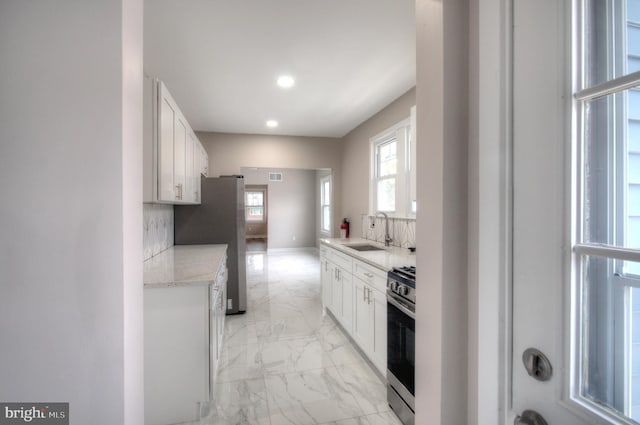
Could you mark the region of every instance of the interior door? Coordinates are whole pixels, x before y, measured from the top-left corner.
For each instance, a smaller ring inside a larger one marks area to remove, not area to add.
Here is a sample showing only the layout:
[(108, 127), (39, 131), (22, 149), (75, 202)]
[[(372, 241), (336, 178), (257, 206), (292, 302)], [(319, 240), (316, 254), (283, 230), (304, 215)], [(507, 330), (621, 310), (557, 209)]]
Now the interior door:
[[(537, 414), (551, 424), (581, 424), (636, 423), (640, 422), (640, 305), (640, 213), (640, 134), (636, 129), (640, 124), (640, 32), (640, 2), (633, 0), (582, 0), (571, 3), (548, 0), (513, 0), (513, 217), (512, 392), (510, 420), (518, 424), (536, 423), (533, 418)], [(526, 411), (528, 418), (515, 419)]]
[[(570, 93), (567, 57), (567, 27), (571, 22), (567, 5), (555, 0), (520, 0), (512, 2), (513, 14), (513, 262), (512, 407), (507, 423), (514, 423), (514, 419), (528, 409), (539, 413), (549, 424), (571, 425), (584, 423), (565, 403), (567, 377), (565, 373), (567, 344), (565, 307), (567, 230), (566, 199), (568, 192), (566, 175), (570, 162), (567, 156), (567, 128), (570, 117), (566, 100)], [(551, 366), (551, 374), (548, 380), (540, 381), (529, 375), (521, 356), (528, 348), (537, 349), (547, 357)]]

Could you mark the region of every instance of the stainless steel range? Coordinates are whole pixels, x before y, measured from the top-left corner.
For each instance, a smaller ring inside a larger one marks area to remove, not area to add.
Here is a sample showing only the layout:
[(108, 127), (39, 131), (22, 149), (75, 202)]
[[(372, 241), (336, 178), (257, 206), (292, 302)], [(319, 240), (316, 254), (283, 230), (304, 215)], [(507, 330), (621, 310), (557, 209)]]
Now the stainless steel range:
[(415, 385), (415, 266), (396, 268), (388, 272), (387, 287), (387, 382), (388, 403), (405, 425), (414, 425), (415, 409), (414, 391)]

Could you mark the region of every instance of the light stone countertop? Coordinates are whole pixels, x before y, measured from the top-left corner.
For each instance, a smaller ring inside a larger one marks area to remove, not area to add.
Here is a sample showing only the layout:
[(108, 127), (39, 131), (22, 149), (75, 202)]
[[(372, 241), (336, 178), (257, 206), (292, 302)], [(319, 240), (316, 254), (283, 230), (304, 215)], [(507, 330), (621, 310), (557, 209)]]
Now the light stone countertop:
[[(329, 247), (334, 248), (353, 257), (365, 262), (386, 272), (390, 270), (394, 267), (411, 266), (416, 266), (416, 258), (415, 253), (411, 253), (408, 249), (391, 246), (387, 247), (380, 243), (362, 238), (349, 238), (345, 239), (335, 238), (324, 238), (319, 241)], [(358, 251), (347, 246), (350, 244), (370, 244), (384, 249), (381, 251)]]
[(144, 262), (144, 275), (143, 279), (145, 288), (197, 285), (209, 285), (214, 283), (219, 270), (226, 258), (227, 244), (212, 244), (210, 245), (175, 245)]

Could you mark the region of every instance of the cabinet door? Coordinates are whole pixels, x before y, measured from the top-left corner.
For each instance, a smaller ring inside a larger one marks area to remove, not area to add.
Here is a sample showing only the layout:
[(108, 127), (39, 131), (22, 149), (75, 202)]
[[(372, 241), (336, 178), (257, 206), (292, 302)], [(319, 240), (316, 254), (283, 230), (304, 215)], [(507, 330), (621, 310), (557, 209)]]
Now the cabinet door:
[(342, 282), (342, 321), (343, 327), (347, 330), (350, 335), (353, 331), (353, 279), (351, 274), (344, 271), (345, 270), (340, 269), (340, 278)]
[(194, 165), (195, 149), (195, 136), (189, 130), (187, 137), (185, 148), (185, 189), (182, 201), (193, 203), (196, 203), (197, 196), (195, 184), (195, 169)]
[(186, 192), (186, 159), (187, 133), (188, 126), (184, 118), (180, 114), (176, 120), (175, 128), (174, 151), (174, 176), (175, 196), (175, 200), (180, 201), (184, 201)]
[(331, 264), (332, 282), (332, 293), (331, 310), (335, 317), (340, 321), (342, 321), (342, 282), (339, 275), (340, 271), (339, 267)]
[(367, 297), (369, 289), (368, 285), (358, 278), (354, 276), (353, 281), (353, 329), (352, 336), (365, 353), (369, 353), (371, 349), (373, 336), (372, 337), (373, 326), (371, 314), (371, 309)]
[(203, 146), (202, 151), (203, 149), (203, 160), (204, 162), (203, 169), (202, 173), (206, 176), (210, 175), (209, 174), (209, 160), (208, 155), (206, 151)]
[(387, 364), (387, 304), (386, 295), (377, 290), (371, 289), (370, 302), (370, 306), (372, 309), (373, 320), (372, 341), (372, 351), (371, 360), (378, 368), (381, 373), (386, 374)]
[(321, 273), (322, 295), (322, 301), (324, 309), (330, 308), (332, 299), (332, 277), (330, 269), (328, 260), (321, 257)]
[(160, 82), (158, 104), (159, 109), (158, 116), (159, 119), (158, 128), (158, 191), (157, 196), (159, 201), (173, 202), (175, 200), (174, 181), (174, 150), (175, 128), (177, 116), (177, 108), (166, 88), (161, 82)]

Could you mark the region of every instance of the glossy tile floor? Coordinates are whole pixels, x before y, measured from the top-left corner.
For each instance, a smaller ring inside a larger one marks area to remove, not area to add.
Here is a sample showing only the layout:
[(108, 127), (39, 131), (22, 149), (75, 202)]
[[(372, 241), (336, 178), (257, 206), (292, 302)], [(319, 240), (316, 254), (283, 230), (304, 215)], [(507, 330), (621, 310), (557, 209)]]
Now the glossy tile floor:
[(271, 425), (300, 425), (323, 424), (348, 425), (402, 425), (388, 406), (386, 399), (386, 387), (330, 317), (322, 315), (319, 259), (315, 252), (296, 251), (283, 253), (251, 253), (247, 255), (248, 311), (243, 315), (227, 316), (223, 353), (218, 369), (217, 384), (214, 391), (215, 402), (208, 416), (200, 422), (204, 425), (235, 425), (248, 424)]

